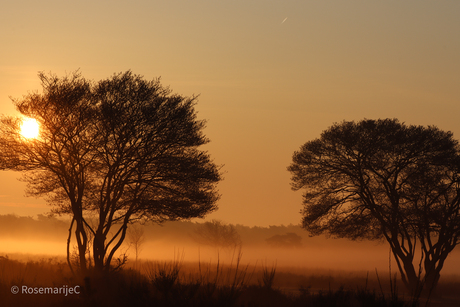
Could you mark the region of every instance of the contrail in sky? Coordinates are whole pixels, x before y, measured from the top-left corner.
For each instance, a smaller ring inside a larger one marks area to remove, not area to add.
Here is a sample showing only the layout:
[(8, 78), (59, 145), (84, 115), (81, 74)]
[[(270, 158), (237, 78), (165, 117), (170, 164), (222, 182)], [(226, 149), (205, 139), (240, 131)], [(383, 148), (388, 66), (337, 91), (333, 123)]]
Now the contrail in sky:
[(287, 17), (280, 23), (283, 24), (288, 18)]

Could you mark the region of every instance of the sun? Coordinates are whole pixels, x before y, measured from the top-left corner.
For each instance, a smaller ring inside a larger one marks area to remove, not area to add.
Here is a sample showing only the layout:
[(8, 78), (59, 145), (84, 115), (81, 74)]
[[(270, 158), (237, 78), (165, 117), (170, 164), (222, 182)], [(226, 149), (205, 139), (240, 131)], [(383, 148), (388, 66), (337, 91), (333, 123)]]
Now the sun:
[(21, 130), (21, 135), (26, 138), (37, 138), (39, 133), (39, 126), (38, 122), (34, 119), (30, 118), (25, 118), (22, 123), (20, 128)]

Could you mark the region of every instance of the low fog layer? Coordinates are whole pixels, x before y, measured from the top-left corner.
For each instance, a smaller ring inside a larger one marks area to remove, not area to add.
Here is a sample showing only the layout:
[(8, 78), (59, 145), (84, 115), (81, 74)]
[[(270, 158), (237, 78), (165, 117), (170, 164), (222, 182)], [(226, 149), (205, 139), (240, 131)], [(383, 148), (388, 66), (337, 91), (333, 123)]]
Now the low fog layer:
[[(216, 263), (218, 261), (229, 264), (233, 261), (241, 248), (242, 262), (250, 264), (263, 264), (287, 267), (299, 267), (338, 270), (369, 271), (379, 270), (387, 272), (389, 263), (389, 248), (385, 242), (367, 241), (355, 241), (320, 237), (309, 237), (308, 233), (297, 225), (261, 227), (250, 227), (239, 225), (229, 225), (219, 222), (212, 223), (185, 221), (181, 222), (167, 222), (161, 226), (156, 224), (138, 225), (134, 227), (141, 230), (142, 238), (138, 254), (139, 260), (164, 261), (181, 258), (188, 262)], [(11, 215), (0, 215), (0, 256), (18, 256), (24, 257), (37, 255), (48, 256), (64, 256), (66, 252), (66, 242), (71, 221), (50, 217), (40, 216), (36, 218)], [(454, 250), (448, 258), (443, 271), (444, 274), (460, 274), (460, 268), (455, 265), (460, 259), (460, 251)], [(128, 253), (129, 261), (133, 262), (135, 258), (135, 247), (129, 235), (120, 251)], [(226, 237), (227, 241), (221, 238), (212, 231), (228, 231), (220, 237)], [(396, 265), (392, 259), (392, 264), (396, 271)]]

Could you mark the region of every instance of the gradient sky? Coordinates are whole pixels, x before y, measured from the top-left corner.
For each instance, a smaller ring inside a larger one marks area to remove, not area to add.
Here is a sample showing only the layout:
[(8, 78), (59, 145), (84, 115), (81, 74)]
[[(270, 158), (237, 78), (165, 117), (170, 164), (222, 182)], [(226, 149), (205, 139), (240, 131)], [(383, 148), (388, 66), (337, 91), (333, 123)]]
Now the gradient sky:
[[(184, 95), (201, 94), (197, 107), (200, 118), (209, 121), (205, 133), (212, 141), (206, 148), (218, 164), (224, 164), (225, 180), (218, 185), (222, 197), (219, 203), (219, 210), (208, 216), (231, 223), (263, 226), (300, 223), (301, 193), (290, 190), (290, 175), (286, 170), (293, 153), (305, 142), (313, 139), (335, 122), (379, 118), (396, 118), (409, 124), (434, 125), (453, 132), (460, 139), (460, 1), (306, 1), (231, 0), (185, 1), (93, 1), (19, 1), (5, 1), (0, 6), (0, 114), (16, 114), (8, 96), (18, 98), (30, 91), (40, 91), (37, 71), (51, 72), (60, 75), (79, 69), (84, 77), (98, 80), (129, 69), (150, 79), (161, 76), (163, 85), (169, 85), (174, 92)], [(15, 180), (20, 174), (5, 172), (0, 174), (0, 214), (13, 213), (32, 216), (49, 210), (44, 201), (23, 197), (24, 184)]]

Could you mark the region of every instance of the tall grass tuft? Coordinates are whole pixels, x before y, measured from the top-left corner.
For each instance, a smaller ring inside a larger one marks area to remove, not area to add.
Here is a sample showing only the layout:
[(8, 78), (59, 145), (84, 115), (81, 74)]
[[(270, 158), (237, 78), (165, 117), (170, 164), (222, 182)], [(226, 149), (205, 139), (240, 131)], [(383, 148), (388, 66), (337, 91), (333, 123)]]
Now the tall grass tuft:
[(262, 285), (259, 281), (259, 285), (261, 285), (264, 289), (268, 290), (272, 290), (273, 285), (276, 272), (276, 263), (270, 268), (270, 270), (266, 264), (262, 264)]
[(232, 258), (232, 261), (226, 275), (226, 280), (225, 284), (219, 287), (218, 296), (218, 300), (219, 304), (224, 304), (229, 306), (233, 306), (241, 293), (241, 292), (254, 272), (254, 270), (250, 276), (248, 276), (248, 272), (249, 264), (242, 269), (240, 268), (242, 256), (241, 248), (239, 248), (236, 254), (235, 268), (233, 268), (233, 264), (235, 257), (235, 252)]
[(148, 264), (147, 269), (147, 276), (151, 283), (158, 291), (164, 298), (168, 298), (174, 287), (179, 281), (179, 275), (181, 270), (184, 257), (184, 252), (180, 256), (175, 256), (173, 261), (169, 262), (161, 263), (157, 262), (153, 264)]

